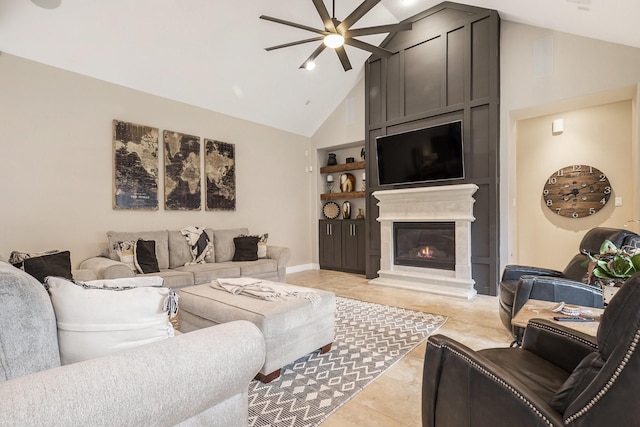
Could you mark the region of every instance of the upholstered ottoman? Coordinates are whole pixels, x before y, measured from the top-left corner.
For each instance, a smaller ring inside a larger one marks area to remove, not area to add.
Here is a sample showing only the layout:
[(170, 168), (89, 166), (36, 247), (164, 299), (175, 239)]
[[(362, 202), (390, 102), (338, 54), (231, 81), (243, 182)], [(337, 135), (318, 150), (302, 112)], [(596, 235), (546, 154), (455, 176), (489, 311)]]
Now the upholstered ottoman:
[(292, 290), (305, 292), (314, 291), (319, 298), (313, 305), (308, 299), (292, 299), (276, 301), (267, 301), (246, 295), (235, 295), (224, 290), (216, 289), (210, 284), (205, 284), (185, 287), (179, 290), (179, 331), (186, 332), (236, 320), (246, 320), (255, 324), (263, 333), (266, 346), (265, 364), (256, 378), (263, 382), (269, 382), (278, 377), (282, 367), (317, 349), (321, 349), (321, 353), (329, 351), (334, 338), (335, 295), (330, 292), (277, 283)]

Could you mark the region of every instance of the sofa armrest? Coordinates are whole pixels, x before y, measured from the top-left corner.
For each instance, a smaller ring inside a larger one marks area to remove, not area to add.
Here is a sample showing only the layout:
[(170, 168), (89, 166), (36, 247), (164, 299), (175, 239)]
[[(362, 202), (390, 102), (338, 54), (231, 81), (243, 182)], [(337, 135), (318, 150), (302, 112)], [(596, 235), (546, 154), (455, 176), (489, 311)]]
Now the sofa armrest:
[(516, 288), (513, 306), (513, 311), (514, 315), (522, 308), (528, 299), (533, 299), (556, 302), (562, 301), (568, 304), (575, 304), (588, 307), (603, 308), (602, 290), (598, 287), (572, 280), (557, 277), (537, 276), (526, 275), (521, 277)]
[(87, 281), (96, 280), (97, 278), (94, 271), (90, 269), (75, 269), (73, 270), (72, 271), (72, 275), (73, 279), (79, 281), (83, 282)]
[(277, 261), (279, 281), (284, 282), (286, 278), (286, 268), (291, 255), (290, 249), (287, 247), (269, 246), (268, 244), (267, 249), (267, 258), (273, 259)]
[[(563, 425), (561, 415), (550, 407), (548, 403), (533, 393), (516, 378), (481, 354), (472, 350), (460, 343), (443, 335), (434, 335), (428, 338), (423, 372), (422, 407), (422, 425), (426, 427), (440, 425), (463, 425), (494, 426), (505, 425), (510, 420), (523, 420), (521, 425)], [(537, 423), (532, 421), (532, 417), (539, 419)]]
[(527, 325), (522, 342), (522, 348), (535, 354), (563, 369), (568, 372), (572, 372), (581, 360), (585, 358), (588, 354), (598, 350), (598, 345), (595, 337), (558, 324), (546, 319), (531, 319)]
[(256, 326), (246, 321), (236, 321), (200, 330), (116, 354), (48, 370), (0, 383), (0, 400), (4, 403), (0, 425), (79, 426), (140, 426), (145, 425), (172, 426), (194, 417), (201, 418), (204, 411), (238, 394), (243, 396), (245, 407), (241, 414), (229, 414), (237, 419), (230, 420), (218, 414), (219, 419), (209, 420), (201, 425), (247, 425), (246, 400), (248, 385), (263, 365), (265, 356), (264, 337)]
[(517, 281), (521, 276), (525, 275), (548, 276), (558, 277), (562, 277), (562, 272), (556, 270), (544, 268), (530, 266), (518, 265), (506, 265), (503, 271), (502, 281)]
[(105, 279), (128, 278), (135, 277), (136, 273), (125, 263), (104, 257), (93, 257), (80, 262), (80, 269), (87, 269), (92, 270), (95, 275), (96, 279), (102, 280)]
[(522, 348), (533, 353), (550, 362), (562, 368), (568, 372), (572, 372), (581, 360), (590, 353), (598, 350), (596, 339), (589, 335), (564, 326), (545, 319), (531, 319), (525, 330), (522, 344)]

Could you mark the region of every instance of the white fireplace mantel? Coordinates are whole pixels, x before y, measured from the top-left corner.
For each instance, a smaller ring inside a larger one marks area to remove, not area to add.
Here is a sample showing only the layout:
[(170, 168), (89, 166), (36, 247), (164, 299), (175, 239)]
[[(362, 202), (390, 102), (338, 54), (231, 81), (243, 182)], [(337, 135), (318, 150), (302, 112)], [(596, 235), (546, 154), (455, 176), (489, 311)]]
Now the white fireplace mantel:
[[(475, 184), (463, 184), (405, 189), (377, 191), (372, 194), (379, 202), (379, 215), (377, 219), (381, 225), (381, 259), (379, 277), (370, 281), (371, 284), (418, 290), (432, 293), (472, 299), (476, 294), (471, 272), (471, 223), (476, 219), (473, 215), (474, 194), (478, 188)], [(441, 221), (455, 222), (455, 271), (394, 265), (393, 230), (393, 222), (443, 222)]]

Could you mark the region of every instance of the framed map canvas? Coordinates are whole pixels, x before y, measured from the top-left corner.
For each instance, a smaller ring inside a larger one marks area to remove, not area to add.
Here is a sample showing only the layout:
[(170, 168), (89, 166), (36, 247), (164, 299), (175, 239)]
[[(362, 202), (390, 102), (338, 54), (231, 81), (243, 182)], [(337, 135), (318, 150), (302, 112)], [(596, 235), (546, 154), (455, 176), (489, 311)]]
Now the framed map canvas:
[(158, 142), (159, 132), (157, 128), (114, 120), (112, 125), (113, 131), (113, 209), (135, 209), (158, 210)]
[(163, 134), (165, 159), (165, 210), (201, 210), (201, 177), (200, 154), (200, 137), (165, 130)]
[(209, 139), (205, 139), (205, 162), (206, 184), (206, 210), (226, 210), (235, 211), (236, 207), (235, 159), (235, 145)]

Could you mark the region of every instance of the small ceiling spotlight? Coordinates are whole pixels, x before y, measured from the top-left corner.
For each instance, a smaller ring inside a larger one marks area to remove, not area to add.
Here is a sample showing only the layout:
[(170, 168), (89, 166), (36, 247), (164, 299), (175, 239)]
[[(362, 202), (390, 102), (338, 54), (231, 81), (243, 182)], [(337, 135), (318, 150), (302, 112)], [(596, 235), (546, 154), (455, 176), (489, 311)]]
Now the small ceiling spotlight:
[(314, 61), (310, 60), (305, 63), (305, 67), (304, 68), (309, 71), (315, 69), (316, 65), (316, 64)]

